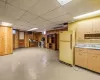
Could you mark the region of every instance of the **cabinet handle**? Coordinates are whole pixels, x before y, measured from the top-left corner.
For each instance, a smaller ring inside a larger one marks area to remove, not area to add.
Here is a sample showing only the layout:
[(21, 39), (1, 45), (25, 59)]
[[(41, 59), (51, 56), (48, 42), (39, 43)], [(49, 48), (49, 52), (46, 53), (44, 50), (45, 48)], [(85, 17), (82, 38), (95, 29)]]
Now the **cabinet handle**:
[(97, 58), (97, 56), (92, 56), (95, 58)]
[(82, 55), (82, 53), (79, 53), (79, 55)]
[(70, 36), (70, 47), (72, 50), (72, 33)]

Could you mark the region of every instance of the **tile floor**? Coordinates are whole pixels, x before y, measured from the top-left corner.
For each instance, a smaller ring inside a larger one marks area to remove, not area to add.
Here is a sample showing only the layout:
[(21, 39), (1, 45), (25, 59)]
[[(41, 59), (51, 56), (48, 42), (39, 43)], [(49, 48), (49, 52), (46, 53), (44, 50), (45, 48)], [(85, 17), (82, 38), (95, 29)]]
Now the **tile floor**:
[(76, 67), (75, 69), (78, 69), (78, 71), (75, 71), (73, 68), (59, 62), (58, 59), (58, 52), (51, 50), (40, 48), (23, 48), (25, 49), (21, 49), (15, 50), (13, 54), (12, 55), (2, 56), (0, 58), (0, 80), (100, 80), (100, 75), (96, 74), (86, 70), (79, 68)]

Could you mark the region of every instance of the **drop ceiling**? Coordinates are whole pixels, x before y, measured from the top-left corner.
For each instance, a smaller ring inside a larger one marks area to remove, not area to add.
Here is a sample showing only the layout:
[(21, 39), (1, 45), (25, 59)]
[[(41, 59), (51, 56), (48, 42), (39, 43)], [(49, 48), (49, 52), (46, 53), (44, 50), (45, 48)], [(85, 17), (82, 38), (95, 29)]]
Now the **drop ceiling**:
[(51, 28), (59, 26), (58, 24), (64, 23), (65, 22), (69, 22), (73, 21), (73, 17), (86, 13), (98, 10), (100, 10), (100, 0), (73, 0), (67, 4), (66, 4), (63, 6), (61, 6), (59, 2), (56, 0), (0, 0), (0, 22), (2, 22), (2, 21), (11, 23), (14, 25), (12, 26), (14, 29), (27, 30), (33, 28), (40, 28), (38, 29), (39, 31), (46, 30), (51, 29)]

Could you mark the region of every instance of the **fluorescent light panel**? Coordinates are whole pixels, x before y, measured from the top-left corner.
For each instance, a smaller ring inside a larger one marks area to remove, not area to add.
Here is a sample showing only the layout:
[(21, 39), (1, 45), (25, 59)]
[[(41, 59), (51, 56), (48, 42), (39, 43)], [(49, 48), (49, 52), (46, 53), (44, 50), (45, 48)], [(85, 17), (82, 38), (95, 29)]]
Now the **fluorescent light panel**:
[(4, 26), (12, 26), (12, 24), (7, 22), (1, 22), (1, 25)]
[(33, 28), (31, 29), (27, 30), (30, 31), (31, 31), (39, 29), (37, 28)]
[(97, 11), (96, 11), (85, 14), (78, 16), (74, 17), (75, 20), (86, 19), (84, 18), (89, 18), (93, 17), (98, 16), (100, 15), (100, 10), (99, 10)]
[(73, 0), (57, 0), (62, 6), (70, 2), (71, 1)]

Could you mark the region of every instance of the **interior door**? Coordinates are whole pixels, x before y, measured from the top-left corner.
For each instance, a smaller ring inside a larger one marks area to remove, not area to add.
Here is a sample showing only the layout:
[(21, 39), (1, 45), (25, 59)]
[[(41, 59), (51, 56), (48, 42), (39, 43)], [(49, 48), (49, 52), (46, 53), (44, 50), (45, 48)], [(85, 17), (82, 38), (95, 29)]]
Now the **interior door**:
[(72, 33), (71, 32), (63, 31), (65, 32), (61, 32), (60, 35), (60, 41), (59, 48), (60, 54), (59, 55), (59, 59), (64, 62), (69, 64), (73, 64), (73, 58), (72, 45)]

